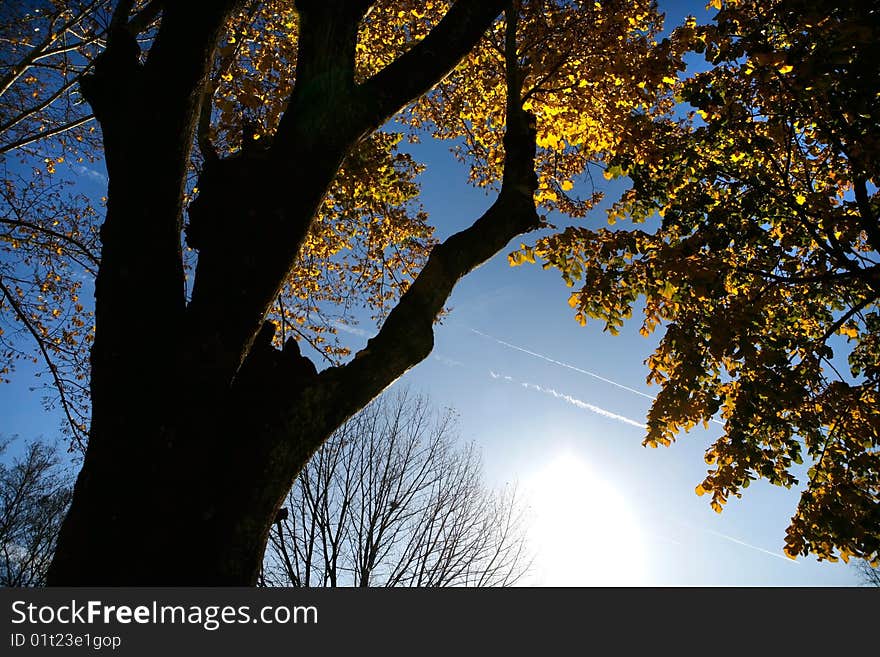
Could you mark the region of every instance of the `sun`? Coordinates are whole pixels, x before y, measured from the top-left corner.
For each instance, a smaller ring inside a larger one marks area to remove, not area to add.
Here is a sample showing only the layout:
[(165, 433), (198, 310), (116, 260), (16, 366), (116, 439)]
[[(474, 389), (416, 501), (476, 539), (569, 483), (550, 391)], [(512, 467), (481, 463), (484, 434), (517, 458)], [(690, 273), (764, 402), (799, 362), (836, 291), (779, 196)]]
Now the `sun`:
[(534, 583), (540, 586), (628, 586), (645, 584), (645, 548), (639, 524), (623, 496), (612, 486), (595, 473), (582, 458), (572, 452), (558, 454), (526, 482), (526, 491), (533, 514), (530, 536), (535, 552)]

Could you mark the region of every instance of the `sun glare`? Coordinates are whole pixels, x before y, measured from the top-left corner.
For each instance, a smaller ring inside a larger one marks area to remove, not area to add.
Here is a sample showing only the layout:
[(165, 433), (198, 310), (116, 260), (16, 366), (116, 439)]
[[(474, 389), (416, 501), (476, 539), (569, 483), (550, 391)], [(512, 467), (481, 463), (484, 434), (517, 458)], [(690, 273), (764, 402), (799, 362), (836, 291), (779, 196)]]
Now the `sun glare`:
[(601, 478), (575, 453), (564, 453), (559, 455), (540, 469), (527, 483), (530, 504), (533, 514), (531, 537), (536, 553), (534, 584), (541, 586), (624, 586), (645, 584), (645, 552), (639, 526), (627, 503), (617, 490)]

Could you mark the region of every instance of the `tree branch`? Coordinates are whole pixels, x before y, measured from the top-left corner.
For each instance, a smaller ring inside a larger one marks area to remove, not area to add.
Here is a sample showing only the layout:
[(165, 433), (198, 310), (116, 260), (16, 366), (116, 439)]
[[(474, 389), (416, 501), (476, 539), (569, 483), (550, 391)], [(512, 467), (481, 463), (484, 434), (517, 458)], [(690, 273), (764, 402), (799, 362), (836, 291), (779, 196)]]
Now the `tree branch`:
[(426, 92), (449, 73), (467, 53), (472, 50), (492, 22), (508, 4), (508, 0), (458, 0), (428, 35), (409, 50), (360, 86), (356, 93), (364, 108), (360, 117), (363, 132), (378, 127), (409, 102)]
[(40, 232), (59, 241), (69, 244), (75, 248), (78, 253), (85, 257), (89, 262), (88, 264), (76, 261), (93, 276), (97, 273), (97, 270), (100, 265), (100, 261), (97, 255), (83, 242), (75, 238), (30, 221), (23, 219), (10, 219), (0, 216), (0, 224), (5, 224), (11, 226)]
[(318, 377), (318, 385), (329, 386), (336, 401), (328, 406), (338, 415), (330, 420), (335, 425), (362, 407), (411, 367), (427, 357), (433, 347), (433, 324), (458, 280), (496, 254), (513, 238), (541, 225), (532, 197), (539, 184), (534, 169), (536, 125), (534, 116), (523, 110), (519, 102), (522, 80), (515, 59), (508, 48), (508, 77), (507, 127), (504, 139), (505, 158), (502, 188), (496, 201), (472, 226), (452, 236), (433, 249), (424, 268), (387, 318), (378, 334), (345, 366), (325, 370)]
[[(0, 126), (0, 135), (14, 127), (25, 119), (45, 109), (51, 105), (62, 96), (66, 96), (72, 87), (78, 83), (84, 75), (88, 72), (92, 65), (91, 61), (86, 67), (75, 76), (64, 83), (53, 93), (36, 105), (31, 107), (22, 109), (17, 115), (11, 118)], [(46, 133), (40, 133), (41, 136)]]
[(58, 30), (50, 30), (45, 39), (35, 47), (16, 64), (12, 68), (10, 72), (0, 80), (0, 95), (4, 94), (30, 67), (35, 61), (44, 56), (45, 52), (55, 41), (59, 36), (73, 27), (98, 6), (108, 0), (95, 0), (77, 14), (64, 23)]
[(129, 18), (131, 12), (135, 4), (135, 0), (119, 0), (112, 13), (109, 27), (110, 45), (112, 45), (112, 41), (121, 30), (127, 30)]
[(88, 115), (47, 131), (26, 137), (0, 147), (0, 155), (29, 145), (41, 140), (53, 137), (81, 126), (91, 121), (95, 118), (93, 115)]
[(63, 381), (55, 363), (47, 350), (44, 338), (28, 317), (10, 290), (5, 286), (0, 277), (0, 289), (15, 312), (16, 316), (20, 319), (32, 336), (46, 365), (52, 375), (55, 388), (58, 392), (61, 405), (75, 441), (81, 451), (85, 452), (85, 445), (82, 440), (82, 429), (73, 416), (72, 404), (68, 400)]
[(138, 34), (147, 29), (150, 25), (159, 16), (164, 4), (164, 0), (152, 0), (149, 4), (134, 16), (131, 19), (128, 23), (127, 29), (132, 34)]
[(845, 313), (826, 329), (825, 333), (816, 341), (816, 345), (822, 345), (842, 327), (846, 322), (863, 309), (878, 299), (877, 295), (866, 297), (854, 305)]
[(858, 205), (860, 224), (867, 235), (869, 243), (874, 251), (880, 252), (880, 224), (874, 212), (872, 211), (871, 204), (867, 189), (866, 179), (863, 177), (856, 177), (853, 182), (854, 188), (854, 194)]

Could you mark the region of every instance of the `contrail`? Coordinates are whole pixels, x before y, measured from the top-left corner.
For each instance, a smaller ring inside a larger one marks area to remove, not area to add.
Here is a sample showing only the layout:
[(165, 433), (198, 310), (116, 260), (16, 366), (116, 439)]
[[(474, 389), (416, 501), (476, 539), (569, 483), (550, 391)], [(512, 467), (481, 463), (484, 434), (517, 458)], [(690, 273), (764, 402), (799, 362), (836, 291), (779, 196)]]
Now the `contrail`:
[(470, 331), (509, 348), (522, 352), (560, 366), (597, 379), (619, 388), (630, 392), (651, 400), (655, 400), (655, 397), (606, 378), (598, 374), (552, 358), (504, 341), (473, 328), (469, 328)]
[(545, 388), (538, 385), (524, 382), (520, 385), (528, 389), (531, 389), (551, 395), (577, 407), (620, 422), (643, 429), (647, 429), (647, 425), (578, 399), (550, 388)]
[[(692, 524), (679, 519), (672, 519), (676, 522), (685, 526), (691, 530), (710, 534), (744, 547), (781, 559), (789, 563), (797, 565), (798, 562), (778, 553), (756, 546), (731, 536), (718, 532), (700, 527), (697, 527)], [(683, 547), (687, 547), (686, 543), (677, 540), (665, 535), (652, 531), (645, 532), (657, 539), (664, 540)]]
[[(491, 340), (501, 345), (540, 359), (594, 378), (621, 389), (651, 400), (655, 401), (656, 397), (609, 379), (598, 374), (561, 361), (556, 360), (547, 356), (524, 348), (499, 339), (495, 337), (473, 328), (469, 328), (470, 331), (481, 336)], [(723, 422), (713, 418), (709, 421), (723, 426)]]
[(798, 562), (789, 558), (782, 554), (751, 544), (732, 536), (696, 525), (680, 518), (670, 517), (668, 519), (685, 527), (689, 530), (709, 534), (747, 548), (766, 554), (793, 564), (798, 564)]
[[(611, 419), (643, 429), (647, 429), (646, 425), (637, 421), (615, 413), (560, 392), (554, 389), (526, 382), (519, 382), (522, 387), (547, 394), (580, 408), (602, 416)], [(502, 379), (512, 383), (516, 383), (512, 377), (502, 375), (490, 370), (489, 375), (494, 379)]]
[(743, 546), (783, 560), (789, 563), (797, 564), (798, 562), (778, 553), (753, 545), (733, 537), (708, 529), (700, 528), (700, 530)]

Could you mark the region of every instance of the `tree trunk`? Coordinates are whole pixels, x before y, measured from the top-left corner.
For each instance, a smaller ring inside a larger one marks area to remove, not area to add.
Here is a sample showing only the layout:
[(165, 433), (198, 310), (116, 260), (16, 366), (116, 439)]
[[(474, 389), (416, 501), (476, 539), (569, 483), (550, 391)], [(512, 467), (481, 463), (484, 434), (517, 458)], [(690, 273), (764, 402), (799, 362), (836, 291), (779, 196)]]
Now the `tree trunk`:
[[(50, 577), (50, 584), (81, 585), (254, 585), (257, 578), (271, 522), (296, 473), (287, 468), (291, 454), (266, 452), (266, 437), (233, 423), (225, 427), (222, 422), (182, 418), (179, 426), (154, 427), (152, 433), (137, 425), (99, 449), (90, 449), (78, 480), (71, 512), (66, 522)], [(224, 410), (216, 407), (214, 417), (231, 419)], [(195, 421), (201, 426), (185, 427)], [(152, 424), (148, 415), (142, 421)]]

